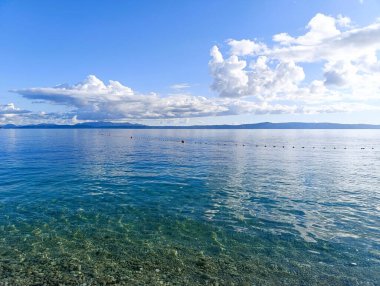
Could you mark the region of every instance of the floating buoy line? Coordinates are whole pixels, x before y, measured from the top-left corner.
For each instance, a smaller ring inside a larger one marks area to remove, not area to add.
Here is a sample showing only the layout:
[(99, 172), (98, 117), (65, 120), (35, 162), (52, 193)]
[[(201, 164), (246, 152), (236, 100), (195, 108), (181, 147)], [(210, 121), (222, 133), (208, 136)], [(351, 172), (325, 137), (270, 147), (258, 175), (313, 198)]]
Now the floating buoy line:
[(102, 132), (97, 135), (103, 136), (107, 136), (123, 138), (130, 140), (143, 141), (156, 141), (181, 144), (190, 144), (205, 145), (224, 146), (247, 147), (259, 148), (270, 149), (309, 149), (316, 150), (314, 149), (331, 150), (375, 150), (375, 147), (360, 147), (354, 146), (350, 147), (350, 148), (346, 146), (342, 147), (332, 146), (311, 146), (281, 145), (261, 144), (257, 144), (237, 142), (228, 142), (206, 141), (191, 140), (168, 138), (163, 138), (144, 136), (131, 136), (127, 137), (118, 135), (114, 135), (109, 132)]

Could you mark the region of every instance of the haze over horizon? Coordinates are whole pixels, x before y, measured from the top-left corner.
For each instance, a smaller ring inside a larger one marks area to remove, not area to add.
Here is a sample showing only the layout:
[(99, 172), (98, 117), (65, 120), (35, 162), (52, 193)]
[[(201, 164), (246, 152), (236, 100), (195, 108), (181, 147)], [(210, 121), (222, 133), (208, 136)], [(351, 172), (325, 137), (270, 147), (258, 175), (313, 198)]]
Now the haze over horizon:
[(131, 122), (152, 125), (186, 125), (239, 124), (263, 122), (320, 122), (380, 124), (380, 3), (374, 0), (348, 1), (339, 0), (310, 3), (290, 1), (254, 1), (194, 1), (182, 2), (164, 1), (159, 3), (126, 1), (110, 4), (106, 1), (89, 2), (57, 1), (53, 8), (46, 0), (35, 3), (24, 1), (1, 1), (0, 6), (0, 62), (0, 124), (36, 124), (41, 123), (72, 124), (89, 121)]

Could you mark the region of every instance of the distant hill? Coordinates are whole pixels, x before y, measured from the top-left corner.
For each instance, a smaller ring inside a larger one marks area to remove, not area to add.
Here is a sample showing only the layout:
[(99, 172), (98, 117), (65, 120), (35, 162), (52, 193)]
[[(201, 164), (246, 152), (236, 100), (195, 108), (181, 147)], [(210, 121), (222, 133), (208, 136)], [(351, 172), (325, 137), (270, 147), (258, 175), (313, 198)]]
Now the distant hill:
[(116, 128), (144, 128), (147, 126), (139, 124), (124, 123), (102, 122), (86, 122), (84, 123), (80, 123), (72, 125), (49, 124), (24, 125), (19, 125), (19, 126), (12, 124), (10, 124), (2, 126), (2, 128), (7, 129), (93, 129)]
[(4, 129), (380, 129), (380, 125), (362, 124), (348, 124), (326, 123), (305, 123), (299, 122), (273, 123), (267, 122), (250, 124), (232, 125), (204, 125), (182, 126), (152, 126), (139, 124), (127, 123), (97, 122), (88, 122), (84, 123), (80, 123), (72, 125), (47, 124), (27, 125), (19, 125), (7, 124), (0, 127)]

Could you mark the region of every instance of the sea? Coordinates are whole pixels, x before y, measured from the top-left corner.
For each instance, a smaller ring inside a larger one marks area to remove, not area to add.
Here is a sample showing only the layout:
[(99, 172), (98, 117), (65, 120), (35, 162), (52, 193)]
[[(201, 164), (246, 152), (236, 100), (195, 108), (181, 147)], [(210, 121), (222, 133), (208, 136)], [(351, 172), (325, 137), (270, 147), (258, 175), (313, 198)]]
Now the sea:
[(69, 129), (0, 129), (0, 286), (57, 285), (349, 285), (380, 285), (380, 130), (195, 130)]

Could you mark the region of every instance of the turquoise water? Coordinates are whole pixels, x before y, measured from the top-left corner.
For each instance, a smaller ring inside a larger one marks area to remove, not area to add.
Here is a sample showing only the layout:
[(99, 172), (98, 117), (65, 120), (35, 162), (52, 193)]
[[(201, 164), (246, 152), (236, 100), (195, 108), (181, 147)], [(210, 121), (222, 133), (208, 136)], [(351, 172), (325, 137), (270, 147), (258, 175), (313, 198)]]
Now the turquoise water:
[(0, 285), (244, 285), (380, 285), (380, 131), (371, 130), (110, 130), (0, 130)]

